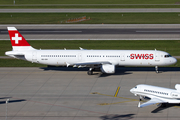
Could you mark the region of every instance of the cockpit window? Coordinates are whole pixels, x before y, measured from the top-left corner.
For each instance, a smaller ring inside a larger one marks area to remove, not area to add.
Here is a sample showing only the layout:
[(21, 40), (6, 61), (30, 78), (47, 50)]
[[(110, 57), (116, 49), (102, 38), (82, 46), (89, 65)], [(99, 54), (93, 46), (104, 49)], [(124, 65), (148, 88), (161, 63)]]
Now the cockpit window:
[(172, 57), (172, 56), (168, 54), (169, 55), (164, 55), (165, 58)]
[(135, 90), (137, 87), (136, 85)]

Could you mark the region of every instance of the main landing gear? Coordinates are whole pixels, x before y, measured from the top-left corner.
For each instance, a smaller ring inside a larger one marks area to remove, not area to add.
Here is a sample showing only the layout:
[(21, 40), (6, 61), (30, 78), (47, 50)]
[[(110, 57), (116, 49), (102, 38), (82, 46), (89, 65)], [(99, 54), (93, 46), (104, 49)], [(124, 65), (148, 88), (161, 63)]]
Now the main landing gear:
[(143, 97), (141, 95), (139, 98), (139, 101), (142, 101)]
[(167, 104), (166, 103), (162, 103), (161, 106), (162, 107), (167, 107)]
[(155, 66), (155, 69), (156, 73), (159, 73), (158, 68), (158, 66)]
[(160, 107), (164, 107), (163, 108), (167, 107), (167, 103), (160, 103), (156, 106)]
[(89, 68), (89, 71), (87, 73), (88, 75), (92, 75), (93, 73), (94, 68), (93, 70), (93, 68)]

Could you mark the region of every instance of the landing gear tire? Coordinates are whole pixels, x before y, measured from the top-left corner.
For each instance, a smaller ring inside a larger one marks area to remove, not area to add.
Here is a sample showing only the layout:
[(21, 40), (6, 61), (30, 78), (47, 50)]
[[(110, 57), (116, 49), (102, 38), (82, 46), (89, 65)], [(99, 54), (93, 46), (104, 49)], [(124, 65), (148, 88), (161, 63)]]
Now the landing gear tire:
[(89, 71), (87, 73), (88, 75), (92, 75), (93, 73), (93, 68), (89, 68)]
[(139, 101), (142, 101), (143, 100), (143, 96), (140, 96), (139, 99)]
[(93, 73), (93, 71), (88, 71), (87, 73), (88, 75), (92, 75)]
[(155, 69), (156, 73), (159, 73), (158, 68), (158, 66), (155, 66)]

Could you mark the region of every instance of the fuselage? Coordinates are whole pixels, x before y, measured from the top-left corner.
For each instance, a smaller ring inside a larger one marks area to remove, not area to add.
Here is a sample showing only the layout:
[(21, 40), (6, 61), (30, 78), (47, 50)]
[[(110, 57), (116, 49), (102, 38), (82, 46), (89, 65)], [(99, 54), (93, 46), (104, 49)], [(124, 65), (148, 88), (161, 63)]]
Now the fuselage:
[[(29, 50), (27, 51), (21, 51), (22, 54), (24, 54), (24, 58), (29, 61), (32, 62), (50, 65), (64, 65), (68, 64), (72, 65), (76, 63), (84, 62), (103, 61), (108, 61), (114, 65), (125, 66), (154, 66), (159, 65), (157, 66), (170, 65), (176, 63), (177, 61), (175, 58), (170, 56), (167, 52), (154, 50)], [(12, 55), (13, 53), (18, 51), (10, 51), (5, 53), (7, 54), (5, 55)]]

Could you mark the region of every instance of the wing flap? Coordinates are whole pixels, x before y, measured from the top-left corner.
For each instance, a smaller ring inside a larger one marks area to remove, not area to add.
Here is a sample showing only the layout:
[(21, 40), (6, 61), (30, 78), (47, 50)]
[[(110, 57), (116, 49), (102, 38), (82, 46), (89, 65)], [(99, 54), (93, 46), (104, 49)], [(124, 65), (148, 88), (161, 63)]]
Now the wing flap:
[(151, 105), (158, 103), (164, 103), (166, 102), (162, 100), (157, 98), (153, 98), (147, 102), (144, 103), (140, 105), (140, 104), (139, 102), (138, 107), (142, 108), (143, 107)]

